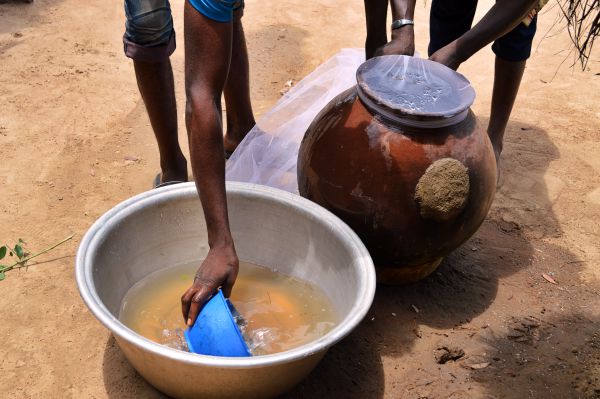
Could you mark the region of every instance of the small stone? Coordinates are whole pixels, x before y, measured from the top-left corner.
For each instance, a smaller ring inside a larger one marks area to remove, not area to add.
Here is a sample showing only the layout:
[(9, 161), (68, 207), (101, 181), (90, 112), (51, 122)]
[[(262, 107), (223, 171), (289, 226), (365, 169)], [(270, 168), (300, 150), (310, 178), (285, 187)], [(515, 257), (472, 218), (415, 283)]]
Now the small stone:
[(455, 361), (463, 357), (464, 357), (465, 353), (463, 349), (456, 347), (452, 347), (442, 346), (436, 350), (434, 355), (437, 363), (440, 364), (444, 364), (450, 361)]
[(488, 362), (482, 362), (484, 363), (479, 363), (466, 365), (467, 368), (469, 368), (473, 370), (483, 369), (489, 366), (491, 364)]

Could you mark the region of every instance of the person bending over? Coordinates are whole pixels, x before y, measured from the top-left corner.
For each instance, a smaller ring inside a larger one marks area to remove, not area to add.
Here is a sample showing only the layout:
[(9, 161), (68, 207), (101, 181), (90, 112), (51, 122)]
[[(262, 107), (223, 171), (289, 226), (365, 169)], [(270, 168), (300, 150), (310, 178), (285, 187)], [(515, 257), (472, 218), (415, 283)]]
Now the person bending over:
[[(248, 60), (246, 45), (241, 21), (244, 5), (243, 0), (187, 0), (184, 7), (186, 119), (192, 167), (208, 227), (209, 253), (196, 274), (193, 285), (181, 297), (183, 315), (188, 325), (193, 324), (202, 305), (220, 286), (228, 297), (237, 275), (238, 260), (228, 224), (224, 177), (224, 156), (233, 151), (255, 123), (250, 102)], [(126, 26), (124, 45), (125, 54), (133, 59), (138, 85), (158, 143), (162, 173), (158, 177), (157, 185), (187, 180), (187, 163), (179, 145), (177, 134), (177, 115), (172, 67), (169, 58), (175, 49), (175, 35), (169, 0), (125, 0)], [(227, 134), (222, 137), (221, 96), (224, 92), (227, 109)]]
[[(248, 58), (241, 18), (244, 5), (242, 0), (189, 0), (185, 2), (184, 15), (186, 115), (186, 120), (192, 168), (203, 209), (208, 231), (209, 252), (197, 271), (193, 284), (181, 297), (182, 311), (188, 325), (193, 325), (203, 304), (221, 287), (225, 296), (229, 296), (238, 273), (238, 260), (229, 226), (225, 188), (224, 150), (234, 149), (254, 124), (249, 95)], [(227, 109), (228, 132), (223, 141), (221, 97), (224, 92)], [(228, 127), (238, 127), (238, 131), (232, 131)]]

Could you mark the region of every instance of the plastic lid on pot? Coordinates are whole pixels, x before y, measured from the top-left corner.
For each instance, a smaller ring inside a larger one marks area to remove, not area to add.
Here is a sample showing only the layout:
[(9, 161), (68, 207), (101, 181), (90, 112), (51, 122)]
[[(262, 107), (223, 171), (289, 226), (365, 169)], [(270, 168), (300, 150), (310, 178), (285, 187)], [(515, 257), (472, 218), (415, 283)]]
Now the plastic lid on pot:
[(475, 92), (470, 83), (463, 75), (437, 62), (403, 55), (389, 55), (370, 59), (362, 64), (357, 71), (358, 92), (361, 100), (372, 111), (399, 123), (411, 126), (434, 127), (448, 126), (459, 122), (467, 116), (468, 110), (475, 98)]

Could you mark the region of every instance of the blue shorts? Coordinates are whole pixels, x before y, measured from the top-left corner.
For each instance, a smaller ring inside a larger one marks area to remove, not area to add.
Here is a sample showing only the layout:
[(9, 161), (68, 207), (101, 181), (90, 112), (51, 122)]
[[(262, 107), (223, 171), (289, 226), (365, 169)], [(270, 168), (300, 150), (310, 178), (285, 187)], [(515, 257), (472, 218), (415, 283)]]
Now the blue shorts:
[[(124, 3), (126, 19), (125, 32), (123, 39), (125, 55), (137, 61), (154, 62), (164, 61), (173, 53), (176, 47), (172, 15), (169, 0), (125, 0)], [(233, 20), (233, 11), (243, 10), (244, 4), (243, 0), (188, 0), (192, 6), (205, 16), (219, 22), (228, 22)]]
[(189, 3), (197, 10), (205, 16), (219, 22), (229, 22), (233, 20), (233, 12), (239, 9), (243, 8), (244, 4), (243, 0), (188, 0)]
[[(432, 0), (430, 16), (430, 40), (428, 51), (430, 56), (438, 50), (461, 36), (471, 28), (477, 5), (477, 0)], [(528, 26), (521, 23), (511, 31), (496, 40), (492, 46), (492, 50), (500, 58), (509, 61), (523, 61), (529, 58), (531, 53), (532, 43), (536, 30), (537, 14)]]

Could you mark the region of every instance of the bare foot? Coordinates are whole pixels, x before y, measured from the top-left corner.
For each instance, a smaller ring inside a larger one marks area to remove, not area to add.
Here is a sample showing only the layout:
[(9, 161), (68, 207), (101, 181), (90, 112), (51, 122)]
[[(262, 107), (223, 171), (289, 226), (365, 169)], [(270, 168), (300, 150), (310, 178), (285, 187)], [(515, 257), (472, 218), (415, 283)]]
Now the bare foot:
[(167, 165), (161, 165), (161, 174), (160, 183), (163, 183), (171, 181), (177, 181), (188, 182), (187, 160), (182, 154), (178, 160)]
[(497, 175), (496, 190), (497, 190), (502, 186), (503, 182), (503, 174), (500, 161), (501, 159), (501, 152), (494, 150), (495, 157), (496, 163), (496, 171)]
[(241, 141), (241, 140), (232, 139), (229, 134), (226, 134), (223, 139), (225, 152), (232, 153), (237, 147)]
[(225, 135), (223, 140), (224, 144), (224, 149), (226, 153), (233, 153), (238, 146), (245, 137), (254, 126), (255, 124), (253, 120), (252, 123), (245, 127), (234, 132), (228, 130)]
[(498, 144), (499, 143), (494, 143), (493, 139), (492, 141), (492, 145), (494, 152), (496, 163), (497, 176), (496, 189), (500, 188), (502, 184), (501, 178), (503, 177), (501, 166), (501, 161), (500, 163), (502, 148), (502, 143)]

